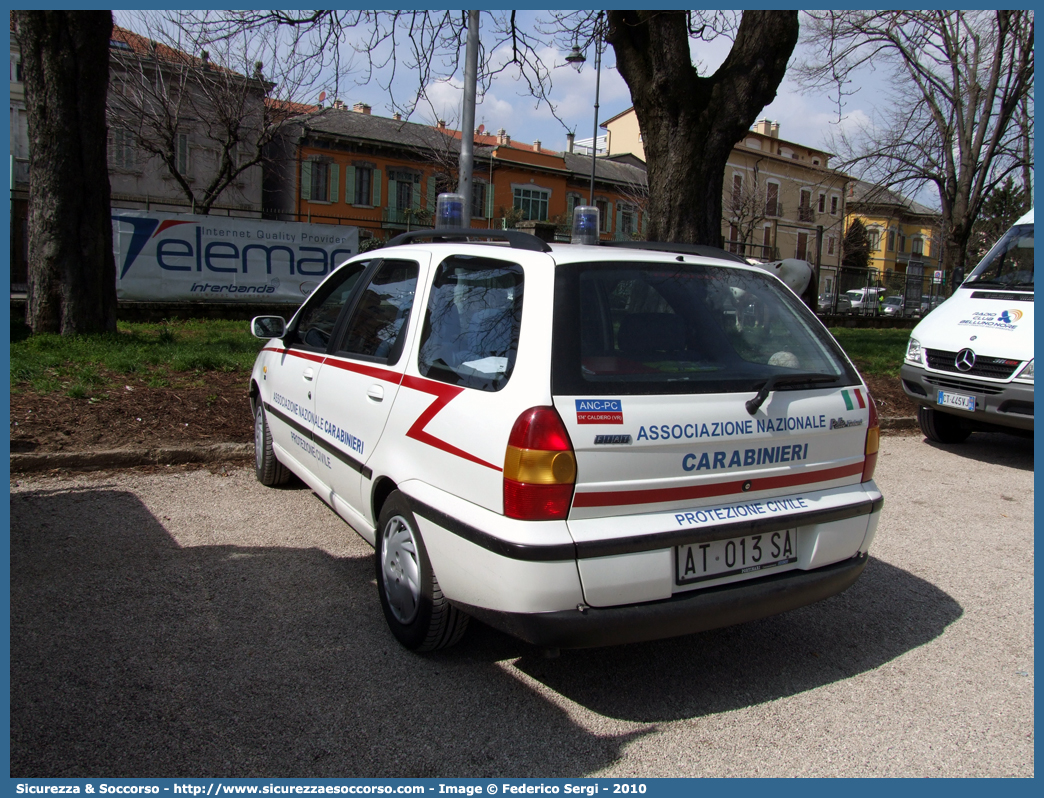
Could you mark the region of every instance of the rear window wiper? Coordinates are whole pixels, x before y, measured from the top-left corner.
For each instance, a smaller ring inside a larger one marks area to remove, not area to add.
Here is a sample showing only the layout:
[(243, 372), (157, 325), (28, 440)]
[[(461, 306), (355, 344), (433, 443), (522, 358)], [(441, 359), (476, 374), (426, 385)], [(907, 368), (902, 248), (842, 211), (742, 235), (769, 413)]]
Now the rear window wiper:
[(745, 407), (750, 415), (755, 415), (771, 391), (780, 386), (787, 385), (836, 383), (841, 376), (818, 373), (786, 374), (780, 373), (769, 377), (756, 395), (745, 403)]

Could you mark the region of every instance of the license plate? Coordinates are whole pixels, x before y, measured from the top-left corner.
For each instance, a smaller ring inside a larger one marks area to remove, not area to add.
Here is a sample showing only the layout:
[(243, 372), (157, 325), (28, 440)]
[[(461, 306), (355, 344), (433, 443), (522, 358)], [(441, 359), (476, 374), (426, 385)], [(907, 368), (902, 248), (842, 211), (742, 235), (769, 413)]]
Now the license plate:
[(762, 573), (797, 563), (797, 539), (796, 530), (790, 529), (776, 532), (757, 534), (723, 540), (682, 545), (676, 548), (676, 585), (686, 585), (732, 575)]
[(965, 410), (971, 412), (975, 412), (976, 397), (972, 396), (947, 392), (938, 390), (937, 403), (941, 406), (945, 406)]

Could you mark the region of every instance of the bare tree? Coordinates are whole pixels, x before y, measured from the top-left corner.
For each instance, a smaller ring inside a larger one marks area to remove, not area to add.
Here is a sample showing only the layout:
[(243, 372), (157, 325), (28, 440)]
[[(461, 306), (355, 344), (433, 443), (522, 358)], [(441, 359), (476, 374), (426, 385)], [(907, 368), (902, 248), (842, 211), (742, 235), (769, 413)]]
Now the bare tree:
[(21, 51), (29, 135), (29, 267), (26, 321), (34, 333), (59, 332), (64, 335), (116, 331), (116, 276), (109, 205), (110, 188), (106, 164), (105, 100), (109, 73), (109, 39), (113, 25), (110, 11), (13, 11), (14, 33)]
[[(1031, 11), (994, 11), (914, 10), (878, 12), (852, 11), (811, 12), (807, 38), (810, 48), (798, 68), (799, 77), (808, 88), (834, 87), (840, 114), (862, 68), (891, 70), (891, 108), (851, 135), (842, 135), (834, 146), (850, 169), (859, 169), (868, 181), (882, 185), (904, 187), (909, 193), (930, 184), (938, 191), (943, 221), (944, 269), (963, 271), (973, 225), (992, 186), (1032, 164), (1031, 140), (1019, 132), (1031, 126), (1032, 111), (1034, 19)], [(1027, 122), (1022, 126), (1015, 124), (1017, 112), (1025, 104)]]
[(262, 163), (266, 148), (289, 117), (308, 107), (300, 105), (301, 95), (319, 75), (314, 64), (300, 64), (282, 50), (271, 31), (247, 31), (211, 44), (202, 42), (177, 24), (179, 14), (166, 21), (145, 13), (136, 19), (145, 35), (120, 30), (116, 37), (122, 44), (112, 50), (113, 76), (107, 109), (113, 130), (132, 134), (135, 145), (149, 157), (157, 159), (196, 213), (205, 214), (243, 179), (244, 173)]
[(754, 243), (755, 234), (761, 227), (766, 218), (766, 201), (759, 179), (761, 158), (759, 159), (738, 185), (734, 183), (731, 189), (727, 189), (727, 195), (724, 201), (723, 220), (736, 230), (739, 253), (747, 254), (747, 245)]
[[(480, 53), (480, 92), (499, 74), (510, 74), (526, 85), (532, 95), (555, 111), (548, 99), (552, 74), (538, 53), (541, 46), (607, 41), (614, 47), (618, 70), (628, 84), (642, 132), (648, 166), (649, 186), (647, 234), (658, 240), (718, 244), (720, 240), (723, 171), (732, 148), (775, 95), (798, 37), (797, 11), (746, 11), (738, 19), (733, 13), (615, 10), (607, 12), (552, 12), (549, 21), (532, 32), (517, 25), (516, 12), (484, 12), (485, 53)], [(295, 57), (323, 63), (335, 57), (344, 42), (362, 62), (359, 82), (379, 81), (392, 97), (392, 108), (409, 114), (432, 82), (452, 78), (461, 72), (467, 13), (462, 11), (264, 11), (231, 13), (218, 11), (184, 15), (182, 25), (203, 40), (216, 42), (273, 26), (289, 31)], [(721, 34), (733, 38), (733, 46), (724, 64), (710, 76), (701, 76), (690, 55), (689, 39), (706, 40)], [(412, 96), (402, 102), (392, 95), (394, 76), (404, 68), (417, 78)]]

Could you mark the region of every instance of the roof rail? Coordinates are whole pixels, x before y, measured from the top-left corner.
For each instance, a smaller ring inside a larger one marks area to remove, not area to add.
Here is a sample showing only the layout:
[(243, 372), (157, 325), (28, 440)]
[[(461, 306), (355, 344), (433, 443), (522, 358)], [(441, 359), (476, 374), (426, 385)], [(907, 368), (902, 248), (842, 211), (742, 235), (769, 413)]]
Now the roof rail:
[(511, 248), (540, 252), (552, 252), (550, 246), (538, 237), (524, 232), (509, 230), (486, 230), (475, 228), (436, 228), (406, 232), (394, 237), (385, 244), (386, 247), (408, 244), (420, 239), (430, 238), (434, 241), (468, 240), (475, 238), (507, 242)]
[(749, 265), (748, 261), (736, 254), (717, 247), (706, 245), (679, 243), (639, 241), (602, 241), (601, 246), (635, 249), (642, 249), (663, 252), (694, 255), (729, 260)]

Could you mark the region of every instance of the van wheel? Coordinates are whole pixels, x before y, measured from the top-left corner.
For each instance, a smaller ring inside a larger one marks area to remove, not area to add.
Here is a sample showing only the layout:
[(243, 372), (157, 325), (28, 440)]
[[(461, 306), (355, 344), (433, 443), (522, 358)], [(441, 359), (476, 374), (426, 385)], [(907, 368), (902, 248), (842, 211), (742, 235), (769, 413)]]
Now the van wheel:
[(458, 642), (466, 630), (469, 617), (447, 601), (443, 595), (430, 563), (414, 517), (402, 492), (394, 491), (387, 499), (380, 514), (376, 543), (376, 576), (380, 602), (388, 625), (393, 634), (404, 647), (420, 653), (447, 647)]
[(964, 426), (959, 418), (934, 409), (921, 406), (918, 410), (918, 420), (922, 433), (931, 441), (944, 444), (956, 444), (964, 442), (972, 432)]
[(271, 433), (260, 397), (258, 397), (254, 423), (255, 447), (255, 473), (259, 482), (266, 486), (273, 486), (285, 484), (290, 479), (290, 471), (283, 464), (279, 462), (274, 453)]

